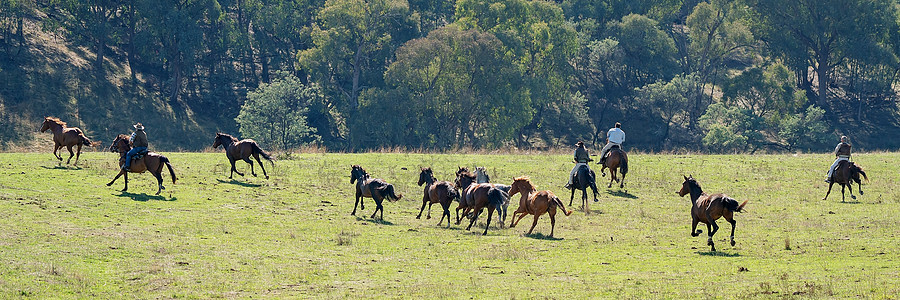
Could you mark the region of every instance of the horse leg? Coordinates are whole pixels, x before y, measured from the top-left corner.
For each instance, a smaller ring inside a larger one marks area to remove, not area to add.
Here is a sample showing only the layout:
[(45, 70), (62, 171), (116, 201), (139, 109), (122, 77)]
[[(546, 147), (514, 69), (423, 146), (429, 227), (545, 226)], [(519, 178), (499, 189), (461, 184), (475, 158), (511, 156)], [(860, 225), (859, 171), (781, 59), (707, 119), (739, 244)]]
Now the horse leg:
[(126, 192), (128, 188), (128, 172), (124, 172), (124, 180), (125, 184), (123, 190), (120, 191), (125, 192)]
[(512, 228), (516, 226), (521, 219), (523, 219), (528, 214), (525, 212), (519, 212), (520, 214), (518, 219), (515, 218), (515, 214), (518, 212), (514, 212), (512, 220), (515, 222), (512, 222), (510, 228)]
[[(487, 221), (483, 235), (486, 235), (491, 221), (493, 212), (494, 212), (495, 208), (489, 207), (488, 208), (488, 214)], [(499, 213), (498, 216), (499, 218)]]
[(620, 188), (624, 188), (625, 182), (625, 174), (621, 174), (622, 176), (620, 183)]
[(125, 174), (125, 171), (120, 169), (120, 171), (108, 184), (107, 182), (107, 186), (111, 186), (116, 180), (124, 174)]
[(588, 203), (587, 198), (587, 188), (586, 188), (582, 190), (582, 200), (583, 204), (582, 206), (585, 212), (588, 213), (589, 213)]
[(163, 181), (160, 170), (158, 170), (155, 173), (151, 172), (153, 175), (158, 181), (158, 190), (155, 195), (159, 195), (161, 192), (161, 191), (165, 189), (163, 186)]
[(255, 172), (254, 168), (254, 164), (252, 160), (251, 160), (249, 156), (245, 158), (242, 160), (249, 164), (251, 168), (251, 172), (252, 176), (257, 177), (257, 175)]
[[(379, 200), (376, 195), (372, 195), (374, 200), (376, 204), (376, 208), (370, 218), (373, 219), (374, 219), (376, 214), (378, 213), (381, 208), (382, 210), (382, 204)], [(382, 221), (383, 219), (383, 211), (382, 213)]]
[(72, 146), (70, 145), (71, 146), (66, 146), (67, 149), (70, 154), (66, 162), (67, 165), (71, 162), (71, 158), (74, 156), (74, 152), (72, 150)]
[(827, 200), (827, 198), (829, 195), (831, 190), (834, 183), (832, 182), (830, 182), (829, 185), (826, 195), (822, 200)]
[(448, 225), (447, 227), (449, 228), (451, 224), (451, 217), (449, 209), (450, 205), (449, 201), (448, 203), (441, 203), (442, 208), (443, 210), (441, 219), (438, 224), (439, 227), (442, 223), (445, 217), (446, 217), (448, 221)]
[(535, 214), (534, 217), (533, 223), (530, 229), (527, 234), (527, 235), (531, 235), (533, 231), (534, 227), (535, 228), (540, 216), (539, 214)]
[[(264, 174), (265, 179), (269, 179), (269, 177), (264, 167), (264, 165), (261, 161), (259, 157), (259, 154), (255, 153), (254, 152), (253, 156), (260, 166)], [(251, 166), (252, 168), (252, 163)]]
[[(478, 210), (473, 211), (473, 215), (470, 220), (470, 224), (467, 226), (466, 230), (470, 230), (471, 227), (476, 223), (477, 219), (478, 216), (481, 211), (480, 209)], [(464, 213), (465, 215), (465, 212)]]
[(613, 171), (609, 172), (612, 174), (610, 178), (610, 180), (608, 184), (608, 188), (611, 188), (613, 182), (615, 178), (614, 177), (614, 173), (611, 172)]
[(361, 196), (361, 192), (359, 191), (357, 191), (355, 198), (355, 202), (353, 211), (352, 211), (351, 215), (355, 216), (356, 211), (357, 209), (357, 205), (361, 203), (361, 199), (360, 201)]
[[(420, 219), (421, 215), (423, 212), (425, 208), (426, 204), (428, 201), (428, 200), (427, 196), (423, 196), (423, 200), (421, 208), (419, 213), (416, 219)], [(430, 213), (430, 206), (429, 208), (429, 215)]]
[(598, 197), (597, 199), (598, 189), (595, 183), (596, 182), (593, 182), (591, 183), (591, 187), (593, 194), (593, 201), (595, 202), (599, 202)]
[(57, 158), (61, 163), (62, 159), (61, 157), (58, 153), (58, 151), (62, 146), (58, 144), (55, 144), (53, 153), (55, 158)]
[(842, 200), (842, 202), (845, 202), (845, 190), (846, 186), (843, 184), (841, 184)]
[(713, 239), (714, 234), (716, 233), (719, 227), (714, 220), (710, 217), (709, 213), (707, 213), (707, 220), (709, 221), (708, 228), (708, 230), (710, 226), (712, 228), (708, 235), (708, 243), (711, 247), (711, 251), (716, 251), (715, 248), (714, 244)]
[(735, 246), (736, 243), (734, 239), (734, 233), (736, 225), (736, 221), (733, 219), (733, 215), (730, 217), (728, 217), (726, 218), (728, 222), (732, 225), (731, 235), (730, 236), (730, 240), (731, 246)]
[(456, 214), (456, 225), (460, 225), (461, 221), (460, 213), (458, 212), (462, 209), (462, 205), (460, 203), (455, 210)]
[(80, 153), (82, 148), (82, 144), (78, 143), (76, 147), (76, 160), (74, 164), (74, 166), (77, 166), (78, 163), (80, 158)]
[(574, 195), (576, 188), (573, 187), (571, 190), (570, 202), (569, 206), (571, 207), (574, 199)]
[(851, 197), (851, 199), (856, 199), (856, 196), (853, 195), (852, 186), (852, 180), (849, 180), (847, 186), (849, 190)]
[(551, 230), (550, 237), (553, 237), (555, 228), (555, 218), (556, 210), (554, 209), (552, 209), (548, 211), (550, 217), (551, 223)]
[(607, 168), (605, 164), (602, 164), (601, 167), (601, 173), (602, 177), (605, 177), (606, 176), (605, 169)]
[(433, 202), (432, 202), (428, 204), (428, 210), (427, 214), (426, 219), (431, 219), (430, 213), (431, 211), (432, 205), (435, 203)]
[(693, 217), (692, 224), (691, 236), (694, 237), (698, 236), (700, 232), (697, 232), (696, 228), (699, 222), (699, 219), (695, 217)]

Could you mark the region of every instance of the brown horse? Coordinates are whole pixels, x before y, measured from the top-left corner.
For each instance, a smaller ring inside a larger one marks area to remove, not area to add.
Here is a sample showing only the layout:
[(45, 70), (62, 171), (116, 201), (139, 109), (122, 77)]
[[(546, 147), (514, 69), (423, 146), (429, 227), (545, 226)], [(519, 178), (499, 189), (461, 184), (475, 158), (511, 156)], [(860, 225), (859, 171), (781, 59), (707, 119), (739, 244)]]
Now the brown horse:
[(498, 210), (498, 217), (503, 215), (501, 210), (505, 202), (508, 202), (508, 194), (502, 190), (489, 183), (483, 183), (481, 184), (475, 183), (477, 176), (469, 172), (465, 168), (460, 168), (456, 182), (456, 187), (460, 188), (463, 192), (459, 201), (459, 207), (457, 207), (457, 225), (462, 221), (459, 215), (459, 209), (464, 209), (463, 215), (470, 219), (470, 223), (465, 230), (470, 230), (477, 220), (484, 208), (488, 208), (488, 217), (483, 236), (487, 233), (492, 217), (494, 211)]
[[(606, 153), (606, 158), (601, 167), (601, 173), (605, 178), (605, 169), (609, 167), (611, 176), (608, 188), (611, 188), (613, 182), (620, 182), (619, 188), (624, 188), (625, 184), (625, 177), (628, 171), (628, 161), (627, 154), (618, 146), (614, 146)], [(617, 171), (621, 171), (621, 179), (617, 178)]]
[(222, 145), (231, 164), (231, 172), (229, 178), (230, 180), (235, 172), (243, 177), (245, 175), (237, 171), (234, 164), (238, 160), (242, 160), (251, 165), (251, 173), (255, 178), (257, 175), (254, 170), (254, 164), (250, 159), (251, 154), (259, 164), (263, 171), (265, 178), (269, 179), (263, 164), (260, 159), (260, 155), (269, 160), (274, 168), (274, 159), (266, 151), (262, 150), (256, 142), (251, 139), (238, 140), (230, 135), (222, 133), (216, 133), (215, 141), (213, 145), (214, 149)]
[(402, 195), (396, 195), (394, 191), (394, 186), (381, 179), (372, 179), (366, 171), (358, 165), (352, 165), (351, 170), (350, 183), (355, 184), (356, 196), (353, 212), (350, 214), (355, 216), (357, 204), (360, 206), (360, 210), (364, 210), (363, 197), (373, 198), (377, 206), (375, 210), (370, 218), (374, 219), (376, 214), (381, 211), (380, 219), (383, 220), (383, 208), (382, 203), (385, 198), (391, 201), (397, 201), (401, 199)]
[[(537, 223), (541, 215), (548, 212), (551, 222), (551, 230), (550, 237), (554, 236), (556, 208), (559, 207), (566, 216), (572, 215), (572, 211), (568, 211), (561, 200), (551, 192), (546, 190), (544, 191), (536, 192), (537, 187), (533, 184), (528, 177), (523, 176), (515, 178), (508, 195), (512, 196), (519, 192), (521, 195), (519, 208), (512, 214), (510, 228), (515, 227), (520, 220), (529, 214), (534, 215), (534, 220), (532, 225), (527, 234), (531, 234)], [(521, 214), (517, 220), (516, 214)]]
[(708, 245), (711, 246), (711, 251), (716, 251), (712, 236), (717, 232), (719, 227), (715, 221), (723, 216), (732, 226), (730, 240), (732, 247), (736, 244), (734, 240), (734, 233), (736, 222), (733, 218), (733, 212), (741, 212), (743, 207), (747, 204), (748, 200), (739, 204), (737, 200), (731, 198), (726, 195), (721, 193), (709, 195), (703, 192), (698, 182), (691, 176), (689, 177), (684, 177), (684, 181), (680, 190), (676, 193), (682, 197), (687, 194), (690, 194), (692, 205), (691, 213), (692, 215), (692, 227), (691, 236), (695, 237), (702, 233), (696, 230), (697, 225), (700, 221), (707, 225), (708, 229)]
[(861, 187), (861, 182), (860, 173), (868, 181), (867, 175), (859, 165), (854, 162), (844, 161), (840, 161), (832, 175), (828, 190), (823, 200), (826, 200), (834, 183), (840, 184), (842, 188), (842, 203), (845, 199), (844, 190), (845, 186), (850, 189), (851, 198), (855, 200), (856, 196), (853, 195), (852, 188), (852, 183), (855, 181), (859, 188), (860, 195), (863, 195), (864, 193)]
[(443, 181), (436, 181), (431, 168), (421, 168), (420, 177), (418, 183), (419, 186), (425, 185), (424, 190), (423, 202), (419, 213), (416, 219), (420, 219), (421, 215), (428, 203), (428, 210), (427, 219), (431, 219), (430, 213), (431, 207), (434, 203), (440, 203), (443, 209), (442, 219), (439, 221), (438, 226), (442, 223), (445, 217), (448, 221), (448, 228), (451, 226), (451, 216), (449, 210), (452, 201), (459, 199), (459, 194), (451, 182)]
[[(128, 188), (128, 173), (142, 173), (148, 170), (158, 180), (158, 190), (155, 195), (159, 195), (161, 191), (165, 189), (163, 185), (163, 180), (161, 176), (163, 165), (167, 167), (171, 175), (173, 184), (175, 184), (177, 178), (169, 161), (166, 157), (153, 152), (148, 152), (141, 157), (140, 153), (134, 157), (129, 171), (127, 173), (124, 169), (120, 169), (119, 173), (106, 186), (111, 186), (117, 179), (123, 175), (125, 176), (125, 186), (122, 191), (125, 192)], [(130, 145), (130, 136), (122, 134), (118, 136), (112, 143), (109, 149), (112, 152), (118, 152), (120, 155), (119, 164), (120, 168), (125, 162), (125, 155), (132, 148)]]
[(468, 206), (468, 202), (466, 198), (469, 187), (474, 183), (476, 183), (476, 175), (469, 172), (468, 167), (458, 167), (458, 171), (456, 173), (457, 177), (455, 180), (455, 188), (460, 189), (460, 197), (458, 200), (458, 205), (456, 209), (456, 223), (458, 226), (461, 222), (460, 210), (463, 210), (463, 215), (467, 214), (471, 208)]
[[(40, 132), (44, 132), (49, 129), (53, 134), (54, 147), (53, 154), (61, 163), (62, 159), (58, 152), (61, 147), (66, 147), (70, 155), (65, 164), (69, 164), (73, 155), (77, 158), (74, 164), (76, 167), (79, 160), (82, 146), (95, 146), (100, 145), (100, 142), (91, 142), (84, 134), (82, 130), (76, 127), (67, 127), (66, 123), (54, 117), (45, 117)], [(72, 147), (77, 146), (77, 154), (73, 154)]]

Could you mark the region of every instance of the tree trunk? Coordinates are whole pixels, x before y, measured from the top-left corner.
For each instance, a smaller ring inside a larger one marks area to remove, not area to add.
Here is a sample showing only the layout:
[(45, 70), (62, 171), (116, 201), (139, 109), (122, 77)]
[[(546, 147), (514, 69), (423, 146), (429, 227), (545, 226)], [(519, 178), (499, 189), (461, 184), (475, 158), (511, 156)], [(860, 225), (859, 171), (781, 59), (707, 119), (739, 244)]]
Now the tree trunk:
[(820, 107), (824, 109), (828, 110), (827, 102), (828, 80), (828, 65), (827, 54), (821, 55), (817, 58), (818, 63), (818, 67), (816, 68), (818, 87), (818, 97), (817, 101)]

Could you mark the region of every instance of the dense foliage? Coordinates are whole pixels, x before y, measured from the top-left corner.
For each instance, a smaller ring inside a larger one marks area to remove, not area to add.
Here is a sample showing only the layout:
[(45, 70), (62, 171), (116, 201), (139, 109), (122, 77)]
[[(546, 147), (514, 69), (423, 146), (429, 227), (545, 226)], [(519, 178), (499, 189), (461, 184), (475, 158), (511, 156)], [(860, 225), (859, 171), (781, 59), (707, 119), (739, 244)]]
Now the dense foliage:
[[(606, 130), (618, 120), (629, 134), (628, 146), (652, 151), (685, 149), (715, 152), (827, 150), (837, 135), (846, 134), (867, 148), (900, 148), (896, 83), (900, 80), (900, 26), (896, 0), (696, 0), (688, 1), (654, 0), (551, 1), (535, 0), (156, 0), (0, 0), (0, 117), (0, 142), (7, 144), (27, 138), (22, 118), (54, 114), (91, 103), (89, 111), (62, 114), (71, 123), (105, 134), (147, 114), (116, 115), (107, 98), (124, 98), (126, 103), (156, 100), (137, 109), (156, 111), (166, 123), (182, 124), (162, 135), (189, 136), (192, 131), (238, 130), (246, 137), (270, 142), (277, 147), (294, 147), (310, 142), (349, 151), (388, 147), (425, 149), (566, 147), (579, 140), (603, 144)], [(274, 129), (260, 129), (275, 124), (243, 113), (258, 105), (281, 106), (283, 120), (306, 120), (293, 141), (274, 137)], [(50, 54), (33, 37), (46, 32), (54, 32), (71, 52)], [(48, 54), (68, 63), (70, 75), (59, 75), (34, 63)], [(172, 137), (168, 147), (203, 148), (192, 139)], [(39, 81), (59, 83), (31, 90)]]

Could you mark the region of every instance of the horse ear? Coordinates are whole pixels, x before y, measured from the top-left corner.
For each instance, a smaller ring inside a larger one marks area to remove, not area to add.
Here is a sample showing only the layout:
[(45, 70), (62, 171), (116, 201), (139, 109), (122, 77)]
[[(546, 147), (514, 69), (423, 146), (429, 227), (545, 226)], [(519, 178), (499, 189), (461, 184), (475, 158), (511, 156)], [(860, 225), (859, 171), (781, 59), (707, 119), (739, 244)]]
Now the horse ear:
[(684, 180), (688, 180), (688, 177), (683, 175), (684, 179)]

